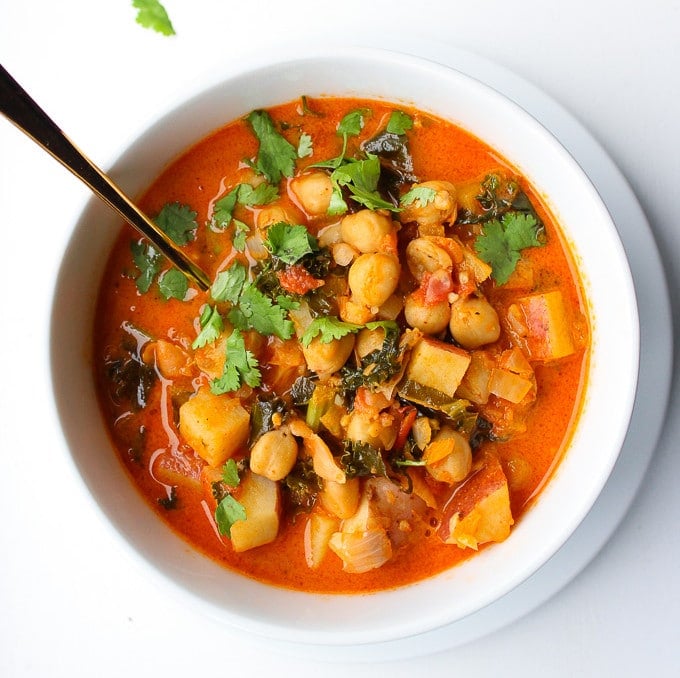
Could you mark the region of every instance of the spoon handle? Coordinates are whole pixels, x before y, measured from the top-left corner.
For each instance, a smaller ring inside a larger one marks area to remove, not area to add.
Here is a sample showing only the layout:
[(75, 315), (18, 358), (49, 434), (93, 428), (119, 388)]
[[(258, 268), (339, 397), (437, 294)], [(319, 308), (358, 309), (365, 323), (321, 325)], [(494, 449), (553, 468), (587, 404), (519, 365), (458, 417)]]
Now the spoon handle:
[(134, 204), (116, 184), (79, 150), (51, 119), (0, 64), (0, 112), (82, 181), (106, 203), (153, 243), (159, 251), (167, 257), (171, 263), (188, 276), (203, 290), (207, 290), (211, 283), (205, 273), (182, 252), (170, 238)]

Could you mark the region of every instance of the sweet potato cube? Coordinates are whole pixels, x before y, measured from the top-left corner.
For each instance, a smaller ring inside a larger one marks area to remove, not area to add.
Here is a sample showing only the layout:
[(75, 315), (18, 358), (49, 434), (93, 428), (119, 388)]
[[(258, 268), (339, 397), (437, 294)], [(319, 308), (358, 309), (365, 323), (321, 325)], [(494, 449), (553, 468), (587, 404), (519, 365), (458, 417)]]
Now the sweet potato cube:
[(179, 423), (180, 433), (189, 445), (211, 466), (220, 466), (247, 442), (249, 435), (249, 414), (241, 405), (238, 399), (222, 395), (214, 395), (208, 387), (202, 387), (195, 396), (181, 406), (179, 412)]
[(531, 381), (509, 370), (494, 368), (491, 373), (491, 377), (489, 383), (489, 391), (497, 396), (515, 404), (520, 403), (530, 391), (533, 385)]
[(498, 458), (488, 455), (480, 461), (478, 469), (474, 471), (464, 483), (456, 487), (444, 509), (439, 535), (445, 543), (454, 544), (462, 548), (472, 548), (477, 550), (480, 545), (490, 541), (499, 542), (506, 539), (514, 522), (511, 511), (507, 479)]
[(406, 372), (406, 379), (453, 397), (470, 363), (470, 357), (468, 353), (452, 345), (424, 336), (413, 348)]
[(543, 361), (551, 361), (571, 355), (575, 350), (568, 313), (562, 293), (558, 289), (550, 292), (531, 295), (517, 299), (509, 310), (509, 321), (527, 352), (530, 360)]
[(248, 471), (244, 476), (239, 489), (238, 500), (244, 508), (246, 513), (246, 519), (234, 523), (231, 527), (231, 541), (235, 552), (242, 552), (272, 542), (278, 535), (280, 506), (278, 483)]

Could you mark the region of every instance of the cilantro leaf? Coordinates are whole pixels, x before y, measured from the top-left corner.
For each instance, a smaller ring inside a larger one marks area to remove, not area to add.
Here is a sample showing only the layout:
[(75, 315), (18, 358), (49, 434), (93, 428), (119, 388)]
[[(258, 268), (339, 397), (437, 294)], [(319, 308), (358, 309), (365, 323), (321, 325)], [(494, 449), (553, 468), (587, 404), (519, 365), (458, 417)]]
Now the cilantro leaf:
[(390, 116), (386, 129), (387, 132), (399, 135), (403, 135), (413, 127), (413, 121), (407, 114), (401, 111), (393, 111)]
[(216, 301), (225, 301), (234, 305), (238, 303), (238, 299), (246, 281), (247, 275), (247, 271), (245, 266), (238, 262), (234, 262), (230, 268), (220, 272), (217, 276), (210, 289), (211, 297)]
[(259, 147), (254, 166), (257, 171), (262, 174), (273, 184), (278, 184), (283, 175), (289, 177), (293, 175), (297, 156), (297, 149), (285, 139), (276, 129), (270, 115), (265, 111), (260, 110), (251, 112), (246, 118), (259, 142)]
[(231, 487), (237, 487), (240, 483), (240, 479), (236, 462), (232, 459), (228, 459), (222, 467), (222, 481), (227, 485)]
[(132, 0), (132, 6), (138, 10), (136, 22), (142, 26), (153, 30), (167, 36), (176, 34), (164, 6), (157, 0)]
[(134, 263), (140, 272), (140, 274), (135, 280), (138, 291), (143, 294), (148, 291), (156, 275), (160, 270), (162, 255), (154, 249), (152, 245), (141, 241), (132, 241), (130, 245)]
[(222, 375), (210, 382), (210, 389), (215, 395), (219, 395), (238, 390), (243, 383), (255, 388), (261, 384), (261, 375), (258, 369), (259, 363), (252, 353), (245, 348), (245, 344), (242, 334), (238, 329), (234, 329), (232, 333), (228, 338), (226, 344), (226, 356)]
[(369, 153), (367, 158), (363, 160), (352, 160), (342, 165), (333, 171), (330, 176), (333, 187), (333, 191), (328, 212), (335, 215), (346, 211), (347, 206), (342, 195), (342, 186), (347, 187), (351, 194), (352, 199), (370, 209), (387, 209), (393, 211), (399, 211), (392, 203), (383, 199), (377, 191), (381, 168), (379, 157)]
[(537, 221), (532, 215), (515, 212), (507, 212), (498, 220), (489, 221), (483, 226), (481, 234), (475, 239), (474, 247), (480, 258), (492, 267), (492, 275), (498, 286), (506, 283), (513, 272), (520, 257), (520, 251), (528, 247), (539, 246), (543, 244), (538, 237)]
[(345, 136), (354, 136), (359, 135), (364, 125), (364, 118), (371, 110), (364, 108), (354, 110), (345, 115), (340, 122), (337, 129), (337, 134)]
[(192, 349), (197, 349), (215, 341), (217, 339), (224, 328), (223, 320), (216, 307), (211, 307), (210, 305), (206, 305), (203, 310), (200, 317), (200, 322), (201, 330), (192, 344)]
[(326, 344), (336, 339), (339, 339), (350, 333), (358, 332), (363, 326), (346, 322), (340, 320), (333, 315), (314, 318), (303, 334), (300, 340), (301, 344), (307, 348), (313, 339), (320, 335), (320, 342)]
[(222, 500), (215, 510), (215, 518), (220, 534), (231, 537), (231, 529), (235, 522), (246, 520), (246, 510), (232, 495), (227, 494)]
[(238, 198), (239, 191), (241, 184), (239, 184), (223, 197), (216, 201), (213, 207), (213, 215), (210, 223), (213, 230), (222, 230), (227, 227), (233, 218), (233, 214)]
[(274, 335), (284, 340), (293, 336), (294, 330), (293, 324), (287, 317), (286, 309), (276, 304), (252, 284), (247, 284), (243, 289), (238, 302), (238, 306), (232, 309), (227, 316), (236, 328), (244, 330), (253, 329), (264, 335)]
[(245, 251), (247, 236), (250, 231), (250, 227), (242, 221), (233, 218), (234, 228), (234, 235), (232, 240), (232, 244), (235, 250), (241, 252)]
[(269, 227), (264, 244), (271, 254), (287, 264), (294, 264), (307, 254), (318, 251), (318, 245), (316, 240), (303, 225), (291, 225), (285, 222), (277, 222)]
[(182, 301), (185, 297), (189, 287), (187, 278), (182, 272), (172, 267), (164, 273), (159, 279), (158, 284), (160, 292), (165, 300), (172, 298)]
[(177, 244), (182, 246), (194, 239), (194, 232), (197, 228), (196, 217), (196, 212), (191, 210), (188, 206), (176, 202), (164, 205), (155, 220), (158, 226)]
[(313, 148), (312, 139), (310, 135), (303, 132), (300, 136), (298, 144), (297, 153), (298, 158), (303, 158), (311, 156), (313, 153)]
[(416, 186), (412, 188), (400, 198), (400, 204), (403, 206), (407, 206), (412, 204), (417, 201), (422, 207), (434, 201), (437, 193), (433, 188), (422, 186)]
[(276, 200), (279, 196), (277, 187), (269, 183), (263, 182), (254, 187), (246, 183), (239, 184), (238, 197), (238, 202), (243, 205), (247, 206), (264, 205)]

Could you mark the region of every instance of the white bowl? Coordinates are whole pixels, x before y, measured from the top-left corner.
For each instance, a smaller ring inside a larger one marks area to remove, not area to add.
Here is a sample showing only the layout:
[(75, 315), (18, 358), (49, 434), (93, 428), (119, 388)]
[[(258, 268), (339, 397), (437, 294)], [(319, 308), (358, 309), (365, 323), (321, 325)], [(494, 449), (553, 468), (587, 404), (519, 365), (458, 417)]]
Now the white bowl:
[(93, 378), (91, 338), (96, 295), (103, 266), (120, 226), (120, 219), (95, 199), (91, 199), (76, 226), (65, 254), (57, 283), (52, 319), (52, 373), (56, 400), (71, 459), (112, 530), (156, 580), (163, 582), (214, 617), (241, 629), (286, 641), (339, 645), (373, 643), (411, 636), (459, 620), (500, 598), (535, 572), (560, 548), (592, 507), (615, 462), (626, 432), (636, 390), (638, 355), (638, 322), (635, 295), (627, 262), (613, 222), (587, 176), (553, 136), (523, 110), (484, 84), (442, 65), (389, 52), (355, 49), (312, 55), (263, 66), (217, 82), (166, 114), (122, 154), (109, 172), (132, 197), (141, 193), (172, 158), (213, 130), (252, 110), (310, 95), (360, 96), (410, 104), (461, 125), (499, 151), (545, 196), (571, 247), (586, 289), (592, 332), (592, 348), (585, 405), (568, 451), (537, 502), (517, 524), (510, 537), (451, 570), (411, 586), (367, 595), (324, 595), (295, 592), (264, 585), (225, 569), (191, 548), (162, 523), (132, 485), (110, 443), (97, 402)]

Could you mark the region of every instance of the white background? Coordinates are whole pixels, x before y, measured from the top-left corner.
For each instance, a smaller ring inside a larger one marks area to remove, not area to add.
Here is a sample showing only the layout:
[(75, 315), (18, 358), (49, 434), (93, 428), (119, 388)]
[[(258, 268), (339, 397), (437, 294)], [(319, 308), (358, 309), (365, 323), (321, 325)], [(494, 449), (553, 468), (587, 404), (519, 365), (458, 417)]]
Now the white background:
[[(0, 120), (0, 245), (3, 306), (0, 345), (0, 676), (256, 675), (278, 670), (284, 675), (395, 675), (526, 676), (675, 676), (680, 662), (680, 449), (680, 382), (675, 376), (666, 425), (641, 488), (618, 530), (584, 571), (546, 603), (511, 624), (458, 647), (427, 656), (388, 663), (390, 655), (376, 653), (370, 661), (350, 665), (240, 636), (188, 609), (149, 583), (93, 515), (66, 461), (51, 402), (47, 356), (51, 289), (70, 227), (88, 197), (85, 188), (4, 120)], [(95, 161), (106, 168), (129, 142), (190, 87), (193, 76), (281, 44), (301, 44), (319, 34), (341, 41), (421, 51), (434, 44), (464, 49), (514, 71), (562, 105), (597, 138), (628, 179), (647, 215), (663, 258), (673, 304), (677, 337), (680, 314), (680, 87), (680, 1), (574, 0), (566, 2), (487, 0), (483, 2), (425, 1), (289, 0), (285, 3), (165, 0), (178, 35), (168, 39), (136, 26), (130, 0), (36, 0), (25, 2), (0, 1), (0, 61)], [(662, 394), (648, 394), (664, 407)]]

